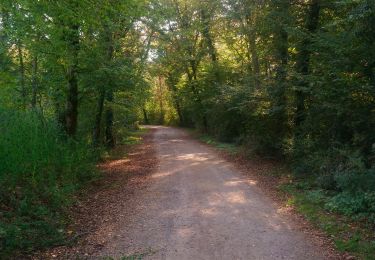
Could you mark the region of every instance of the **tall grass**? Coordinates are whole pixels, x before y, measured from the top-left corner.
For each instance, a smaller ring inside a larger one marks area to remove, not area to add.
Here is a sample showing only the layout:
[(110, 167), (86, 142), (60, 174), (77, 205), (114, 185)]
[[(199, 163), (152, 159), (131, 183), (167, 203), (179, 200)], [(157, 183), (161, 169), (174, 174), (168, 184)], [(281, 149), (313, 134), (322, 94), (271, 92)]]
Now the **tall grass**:
[(95, 154), (87, 144), (73, 140), (67, 140), (62, 134), (57, 124), (52, 120), (45, 120), (36, 113), (30, 112), (17, 112), (0, 109), (0, 258), (8, 256), (17, 252), (23, 252), (58, 243), (65, 237), (64, 224), (64, 210), (72, 201), (72, 195), (84, 184), (93, 179), (96, 174), (94, 166)]

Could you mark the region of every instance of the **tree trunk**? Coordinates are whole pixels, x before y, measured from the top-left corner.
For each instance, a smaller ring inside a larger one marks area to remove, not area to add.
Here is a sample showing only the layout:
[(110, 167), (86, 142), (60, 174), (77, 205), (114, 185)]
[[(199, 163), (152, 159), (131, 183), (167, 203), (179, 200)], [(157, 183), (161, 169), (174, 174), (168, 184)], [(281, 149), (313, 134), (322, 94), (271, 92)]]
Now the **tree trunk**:
[(32, 63), (32, 94), (31, 105), (34, 110), (36, 107), (37, 100), (38, 84), (38, 77), (37, 72), (38, 74), (38, 60), (37, 56), (34, 56)]
[(64, 124), (66, 133), (70, 137), (74, 137), (76, 133), (77, 128), (78, 112), (78, 63), (79, 41), (79, 25), (70, 25), (67, 40), (71, 57), (71, 63), (67, 71), (68, 90), (67, 97), (65, 117), (65, 121)]
[[(195, 82), (197, 81), (197, 77), (196, 72), (195, 62), (191, 62), (191, 67), (192, 71), (191, 73), (189, 69), (187, 69), (188, 81), (195, 96), (196, 96), (198, 105), (199, 105), (199, 109), (203, 109), (203, 104), (200, 96), (195, 86)], [(208, 121), (206, 116), (204, 112), (201, 116), (202, 116), (202, 121), (205, 133), (206, 132), (208, 132)]]
[(20, 40), (18, 40), (17, 42), (17, 46), (19, 65), (19, 80), (21, 96), (23, 108), (26, 108), (26, 96), (25, 79), (25, 67), (23, 57), (22, 46), (21, 46), (22, 44)]
[[(106, 94), (106, 100), (107, 102), (105, 116), (105, 142), (107, 147), (112, 149), (115, 145), (115, 139), (113, 131), (114, 117), (113, 109), (112, 107), (114, 99), (114, 93), (112, 88), (112, 84), (110, 84), (109, 89)], [(113, 40), (113, 36), (112, 32), (107, 24), (104, 25), (105, 33), (105, 38), (107, 45), (107, 64), (110, 64), (112, 62), (114, 50)]]
[(214, 82), (220, 84), (221, 82), (221, 75), (219, 71), (218, 70), (218, 61), (217, 52), (215, 48), (214, 42), (211, 35), (210, 30), (211, 29), (210, 22), (210, 18), (205, 9), (201, 9), (201, 16), (203, 27), (202, 34), (205, 40), (208, 51), (212, 64), (214, 70), (214, 74), (216, 82)]
[(184, 126), (185, 125), (184, 118), (182, 112), (180, 101), (180, 99), (177, 93), (178, 91), (176, 85), (178, 82), (178, 77), (175, 75), (173, 75), (173, 72), (169, 72), (171, 73), (168, 73), (166, 83), (167, 81), (167, 85), (172, 94), (173, 103), (176, 110), (179, 118), (179, 122), (180, 126)]
[[(9, 19), (9, 13), (4, 6), (1, 6), (0, 12), (2, 24), (2, 29), (0, 32), (0, 43), (7, 45), (8, 45), (8, 41)], [(2, 49), (1, 51), (3, 51)], [(5, 48), (4, 49), (5, 51)]]
[(144, 119), (144, 124), (148, 125), (149, 123), (149, 121), (146, 109), (144, 107), (142, 108)]
[(255, 29), (250, 29), (248, 34), (249, 48), (249, 52), (251, 56), (251, 59), (252, 69), (255, 79), (255, 87), (258, 88), (259, 88), (260, 84), (260, 70), (259, 59), (256, 47), (256, 34), (254, 30)]
[[(104, 139), (105, 145), (109, 148), (113, 148), (115, 145), (115, 140), (113, 132), (113, 113), (112, 104), (114, 100), (114, 96), (111, 84), (109, 85), (107, 91), (104, 87), (99, 91), (99, 95), (97, 105), (97, 109), (95, 117), (94, 127), (93, 134), (93, 145), (98, 147), (101, 142), (101, 133), (102, 119), (103, 111), (105, 111), (105, 122), (104, 120), (105, 126), (105, 141)], [(112, 33), (108, 25), (104, 23), (103, 27), (104, 27), (103, 39), (107, 45), (106, 48), (106, 63), (108, 66), (111, 62), (113, 57), (114, 48), (113, 46)]]
[(276, 4), (276, 8), (278, 15), (281, 19), (276, 26), (275, 39), (276, 58), (277, 62), (275, 80), (276, 84), (274, 93), (275, 103), (275, 107), (277, 108), (274, 113), (277, 123), (280, 127), (279, 132), (283, 138), (286, 130), (287, 119), (286, 108), (286, 94), (285, 96), (286, 86), (287, 69), (288, 59), (288, 34), (285, 29), (288, 23), (286, 20), (289, 14), (290, 0), (281, 0)]
[(174, 103), (179, 119), (179, 124), (182, 126), (186, 125), (185, 124), (184, 118), (181, 107), (179, 98), (176, 93), (177, 91), (176, 87), (174, 84), (171, 88), (173, 93), (173, 99)]
[[(305, 102), (307, 95), (304, 89), (308, 87), (308, 83), (305, 78), (309, 73), (309, 67), (311, 51), (309, 47), (311, 43), (310, 37), (307, 37), (302, 41), (296, 63), (297, 71), (301, 74), (302, 78), (297, 89), (295, 93), (296, 99), (296, 112), (294, 120), (295, 124), (297, 128), (301, 125), (305, 118)], [(310, 34), (314, 34), (318, 27), (320, 11), (320, 4), (319, 0), (311, 0), (310, 6), (308, 11), (306, 25), (306, 29)]]
[(163, 89), (162, 80), (160, 76), (159, 75), (158, 82), (158, 97), (160, 113), (159, 118), (159, 124), (162, 125), (164, 124), (164, 118), (165, 114), (163, 100), (164, 92), (163, 94)]
[(179, 101), (176, 98), (175, 100), (175, 104), (179, 119), (180, 125), (183, 126), (184, 126), (185, 122), (184, 123), (184, 119), (181, 108)]
[(95, 147), (99, 146), (100, 142), (101, 130), (101, 122), (103, 111), (105, 96), (105, 91), (103, 90), (101, 90), (98, 99), (96, 115), (95, 116), (95, 120), (93, 134), (93, 144)]
[(114, 118), (112, 104), (114, 100), (114, 95), (112, 90), (110, 91), (108, 91), (106, 100), (110, 104), (106, 106), (105, 119), (105, 126), (106, 124), (105, 131), (105, 142), (107, 147), (109, 148), (113, 148), (115, 145), (115, 139), (113, 133), (113, 120)]
[(203, 27), (202, 34), (205, 39), (207, 48), (208, 48), (208, 52), (210, 56), (211, 60), (215, 65), (217, 61), (217, 53), (213, 42), (212, 37), (210, 33), (210, 18), (207, 13), (206, 10), (202, 9), (201, 12), (201, 17), (203, 25)]
[(257, 50), (256, 45), (256, 30), (255, 23), (256, 19), (254, 9), (255, 11), (255, 3), (249, 1), (245, 1), (245, 6), (244, 7), (246, 10), (244, 14), (245, 22), (241, 25), (244, 27), (243, 30), (247, 39), (248, 44), (247, 48), (247, 52), (248, 52), (247, 56), (251, 58), (249, 66), (249, 73), (252, 73), (254, 77), (254, 84), (256, 89), (258, 89), (260, 85), (260, 70), (259, 59)]

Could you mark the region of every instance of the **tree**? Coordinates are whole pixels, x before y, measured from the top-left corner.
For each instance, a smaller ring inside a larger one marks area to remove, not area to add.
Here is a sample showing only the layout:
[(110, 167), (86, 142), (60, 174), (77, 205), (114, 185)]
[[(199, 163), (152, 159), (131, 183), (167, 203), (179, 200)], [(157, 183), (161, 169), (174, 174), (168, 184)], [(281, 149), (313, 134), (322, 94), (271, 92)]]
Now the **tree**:
[(301, 74), (301, 78), (296, 91), (296, 103), (295, 124), (297, 128), (301, 125), (304, 120), (305, 116), (305, 110), (306, 91), (308, 83), (306, 79), (309, 73), (310, 58), (311, 52), (311, 40), (314, 36), (319, 24), (319, 17), (321, 6), (319, 0), (312, 0), (307, 4), (309, 5), (306, 17), (305, 28), (306, 37), (304, 36), (299, 46), (299, 53), (297, 57), (296, 66), (297, 72)]

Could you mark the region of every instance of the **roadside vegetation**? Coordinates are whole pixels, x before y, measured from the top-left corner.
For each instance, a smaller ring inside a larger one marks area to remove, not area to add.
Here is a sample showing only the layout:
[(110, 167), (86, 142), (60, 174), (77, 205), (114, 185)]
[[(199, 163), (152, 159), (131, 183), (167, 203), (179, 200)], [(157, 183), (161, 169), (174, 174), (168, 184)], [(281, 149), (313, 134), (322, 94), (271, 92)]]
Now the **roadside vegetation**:
[(0, 206), (0, 259), (17, 257), (48, 247), (69, 243), (74, 234), (66, 228), (70, 222), (69, 212), (79, 196), (100, 176), (97, 163), (112, 156), (114, 146), (131, 145), (140, 142), (137, 122), (142, 114), (142, 105), (148, 96), (148, 85), (143, 76), (148, 47), (143, 42), (149, 38), (146, 25), (139, 20), (147, 13), (146, 2), (138, 1), (95, 1), (11, 1), (5, 0), (0, 2)]
[[(121, 129), (130, 129), (139, 123), (176, 125), (194, 128), (220, 141), (242, 146), (251, 154), (284, 161), (298, 184), (283, 188), (296, 195), (292, 203), (313, 205), (366, 226), (371, 234), (375, 225), (375, 28), (375, 2), (371, 0), (296, 0), (130, 0), (122, 1), (74, 0), (54, 1), (2, 0), (0, 7), (0, 252), (7, 255), (16, 252), (25, 252), (58, 243), (63, 239), (64, 220), (60, 216), (71, 202), (73, 194), (96, 178), (95, 163), (119, 143), (131, 144), (138, 141), (124, 136)], [(350, 249), (354, 243), (336, 244), (340, 248)], [(317, 200), (297, 199), (300, 193)], [(235, 149), (231, 146), (222, 145), (224, 149)]]
[[(269, 185), (271, 182), (272, 186), (266, 189), (274, 190), (278, 194), (277, 199), (281, 204), (287, 207), (292, 207), (297, 213), (301, 215), (313, 225), (316, 229), (321, 230), (332, 240), (336, 248), (341, 252), (346, 252), (361, 259), (374, 259), (375, 253), (375, 237), (373, 231), (374, 223), (363, 217), (363, 213), (355, 214), (344, 214), (342, 210), (337, 210), (335, 204), (331, 204), (337, 196), (337, 192), (331, 192), (323, 189), (316, 184), (315, 179), (308, 176), (301, 176), (294, 174), (291, 166), (284, 161), (277, 158), (266, 158), (251, 151), (245, 146), (233, 143), (222, 142), (211, 136), (195, 131), (190, 131), (190, 133), (201, 141), (217, 149), (223, 153), (226, 158), (237, 160), (241, 158), (240, 164), (251, 163), (251, 160), (255, 158), (265, 162), (272, 162), (273, 165), (271, 169), (261, 170), (262, 179)], [(260, 176), (254, 175), (255, 180)], [(254, 173), (249, 172), (250, 175)]]
[(293, 179), (290, 184), (283, 184), (278, 187), (280, 191), (286, 193), (289, 197), (286, 204), (295, 208), (297, 212), (301, 214), (316, 227), (325, 232), (333, 241), (337, 249), (342, 252), (347, 252), (362, 259), (374, 259), (375, 253), (375, 237), (372, 231), (374, 227), (373, 223), (369, 223), (366, 221), (358, 221), (358, 215), (340, 214), (333, 208), (331, 201), (335, 199), (335, 195), (330, 194), (316, 187), (310, 183)]
[[(292, 184), (282, 187), (292, 196), (290, 202), (296, 205), (312, 221), (322, 225), (322, 229), (336, 237), (336, 244), (339, 249), (355, 252), (370, 259), (374, 257), (375, 195), (375, 44), (374, 32), (375, 14), (375, 1), (324, 1), (314, 0), (293, 2), (288, 0), (264, 1), (229, 0), (225, 1), (172, 1), (162, 6), (165, 15), (161, 18), (159, 27), (162, 32), (156, 42), (158, 56), (153, 66), (158, 84), (153, 85), (154, 94), (148, 106), (155, 119), (151, 122), (162, 122), (195, 128), (213, 138), (203, 137), (206, 141), (222, 148), (233, 150), (230, 145), (221, 144), (214, 140), (241, 145), (247, 153), (284, 162), (289, 168), (287, 176), (291, 175)], [(347, 227), (345, 223), (354, 223), (361, 231)], [(333, 223), (329, 224), (326, 215), (333, 216)], [(348, 222), (339, 222), (346, 218)]]
[(99, 154), (94, 152), (86, 143), (74, 140), (64, 140), (60, 130), (53, 121), (43, 119), (33, 112), (15, 112), (3, 110), (0, 114), (1, 122), (0, 149), (0, 156), (2, 160), (0, 166), (0, 257), (4, 257), (17, 251), (28, 251), (62, 243), (66, 234), (63, 228), (67, 220), (64, 216), (67, 208), (72, 202), (73, 194), (83, 186), (98, 177), (95, 167), (95, 162)]

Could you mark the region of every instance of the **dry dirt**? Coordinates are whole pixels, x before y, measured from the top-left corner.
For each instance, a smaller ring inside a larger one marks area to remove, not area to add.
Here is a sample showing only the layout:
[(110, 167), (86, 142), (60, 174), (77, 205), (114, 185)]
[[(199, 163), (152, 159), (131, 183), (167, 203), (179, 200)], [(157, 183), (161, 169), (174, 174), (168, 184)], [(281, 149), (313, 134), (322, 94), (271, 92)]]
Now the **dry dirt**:
[(78, 244), (72, 247), (60, 247), (44, 254), (44, 257), (101, 259), (105, 257), (120, 259), (125, 256), (138, 256), (134, 259), (294, 259), (327, 259), (340, 258), (333, 254), (331, 248), (301, 227), (300, 223), (283, 212), (274, 201), (259, 188), (256, 180), (244, 174), (231, 163), (224, 159), (213, 149), (193, 139), (182, 129), (154, 126), (143, 144), (137, 147), (127, 159), (114, 161), (104, 165), (104, 170), (117, 177), (107, 178), (107, 186), (113, 181), (116, 185), (112, 189), (102, 188), (94, 197), (82, 202), (82, 215), (77, 217), (80, 221), (75, 225), (85, 234)]

